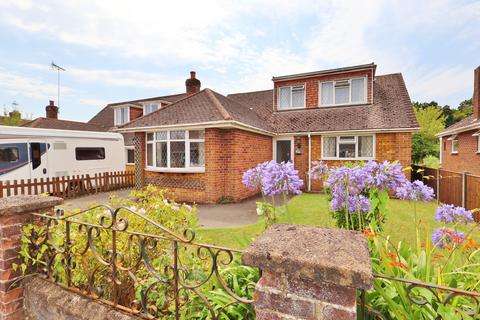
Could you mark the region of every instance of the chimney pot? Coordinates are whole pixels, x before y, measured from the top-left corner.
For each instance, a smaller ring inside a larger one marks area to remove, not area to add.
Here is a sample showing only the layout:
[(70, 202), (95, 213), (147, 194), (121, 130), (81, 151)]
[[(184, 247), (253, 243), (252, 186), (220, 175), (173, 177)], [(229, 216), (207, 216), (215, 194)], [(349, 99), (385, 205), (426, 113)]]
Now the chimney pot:
[(187, 95), (189, 96), (199, 92), (201, 87), (201, 82), (196, 77), (196, 73), (195, 71), (191, 71), (190, 74), (190, 78), (185, 81), (186, 91)]
[(58, 119), (58, 112), (59, 108), (56, 106), (55, 105), (53, 100), (51, 100), (49, 101), (49, 105), (47, 105), (45, 109), (46, 109), (46, 117), (49, 118), (54, 119)]
[(473, 118), (475, 119), (479, 119), (480, 115), (480, 66), (479, 66), (475, 69), (474, 74), (474, 83), (473, 104)]

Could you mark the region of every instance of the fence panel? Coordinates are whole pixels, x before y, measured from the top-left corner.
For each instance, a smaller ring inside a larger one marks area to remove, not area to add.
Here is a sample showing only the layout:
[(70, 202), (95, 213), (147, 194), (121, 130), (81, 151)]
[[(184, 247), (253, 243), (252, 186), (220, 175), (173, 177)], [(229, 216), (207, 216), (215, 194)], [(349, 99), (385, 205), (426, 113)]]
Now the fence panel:
[(134, 171), (123, 171), (121, 172), (108, 172), (95, 174), (93, 178), (89, 175), (66, 176), (50, 178), (12, 180), (4, 181), (0, 181), (0, 198), (21, 194), (36, 195), (44, 193), (54, 196), (65, 198), (73, 198), (88, 194), (93, 194), (99, 192), (106, 192), (120, 189), (129, 188), (134, 186)]
[(462, 206), (463, 184), (463, 174), (444, 170), (439, 170), (440, 177), (439, 192), (439, 201), (443, 203), (450, 204), (457, 206)]
[(480, 177), (471, 175), (466, 175), (466, 208), (470, 210), (480, 208)]

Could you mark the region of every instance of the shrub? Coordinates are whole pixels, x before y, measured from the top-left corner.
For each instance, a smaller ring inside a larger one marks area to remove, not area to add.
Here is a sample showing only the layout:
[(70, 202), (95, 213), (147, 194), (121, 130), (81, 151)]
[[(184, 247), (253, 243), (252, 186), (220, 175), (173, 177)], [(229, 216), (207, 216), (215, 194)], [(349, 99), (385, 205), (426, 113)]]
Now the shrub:
[(232, 196), (221, 196), (217, 201), (218, 204), (229, 204), (234, 202), (234, 200)]

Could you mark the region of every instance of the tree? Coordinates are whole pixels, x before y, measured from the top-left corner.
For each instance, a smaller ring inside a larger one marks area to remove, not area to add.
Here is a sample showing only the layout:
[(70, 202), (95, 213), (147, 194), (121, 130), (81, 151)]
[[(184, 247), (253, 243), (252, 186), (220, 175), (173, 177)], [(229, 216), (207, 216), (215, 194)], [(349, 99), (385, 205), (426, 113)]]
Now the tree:
[(420, 163), (425, 157), (430, 156), (439, 157), (439, 147), (436, 135), (444, 129), (447, 116), (444, 115), (443, 110), (435, 102), (430, 105), (422, 104), (415, 108), (414, 109), (420, 128), (419, 132), (415, 133), (412, 138), (412, 156), (414, 163)]
[(21, 122), (22, 124), (22, 119), (20, 111), (16, 110), (15, 110), (8, 112), (6, 111), (8, 110), (4, 110), (4, 118), (2, 124), (2, 125), (13, 126), (20, 126)]

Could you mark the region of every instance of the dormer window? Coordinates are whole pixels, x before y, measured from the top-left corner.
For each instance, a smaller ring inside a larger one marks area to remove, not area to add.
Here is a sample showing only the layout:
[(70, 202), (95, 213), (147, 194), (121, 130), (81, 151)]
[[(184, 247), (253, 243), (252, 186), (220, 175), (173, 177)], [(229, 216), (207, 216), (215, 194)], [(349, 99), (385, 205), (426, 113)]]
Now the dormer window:
[(148, 104), (144, 104), (143, 116), (144, 115), (145, 115), (155, 111), (158, 110), (159, 106), (157, 103), (146, 103)]
[(124, 107), (119, 107), (114, 109), (114, 125), (117, 126), (122, 125), (129, 122), (130, 121), (129, 108), (128, 106)]
[(320, 106), (333, 106), (355, 104), (361, 104), (367, 102), (366, 98), (367, 94), (366, 78), (362, 77), (363, 78), (343, 79), (345, 80), (328, 81), (320, 82)]
[(296, 85), (294, 86), (284, 86), (279, 88), (278, 95), (278, 105), (280, 110), (300, 108), (305, 108), (305, 85)]

